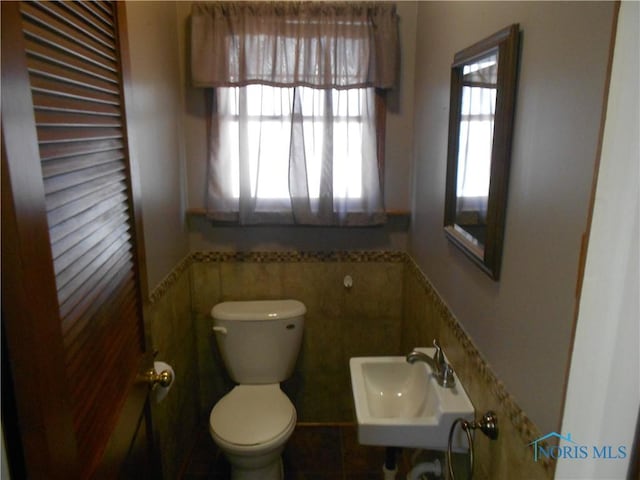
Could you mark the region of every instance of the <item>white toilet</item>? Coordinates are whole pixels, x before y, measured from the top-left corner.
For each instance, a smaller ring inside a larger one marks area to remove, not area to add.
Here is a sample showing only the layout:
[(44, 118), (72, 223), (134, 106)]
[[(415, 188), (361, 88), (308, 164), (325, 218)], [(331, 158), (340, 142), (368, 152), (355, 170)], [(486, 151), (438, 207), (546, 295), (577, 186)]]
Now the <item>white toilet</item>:
[(279, 480), (283, 478), (281, 453), (296, 424), (296, 411), (290, 400), (280, 389), (280, 383), (291, 376), (301, 346), (306, 306), (297, 300), (255, 301), (225, 302), (215, 305), (211, 311), (217, 342), (228, 373), (237, 386), (216, 403), (211, 412), (209, 426), (212, 439), (224, 452), (232, 467), (232, 480)]

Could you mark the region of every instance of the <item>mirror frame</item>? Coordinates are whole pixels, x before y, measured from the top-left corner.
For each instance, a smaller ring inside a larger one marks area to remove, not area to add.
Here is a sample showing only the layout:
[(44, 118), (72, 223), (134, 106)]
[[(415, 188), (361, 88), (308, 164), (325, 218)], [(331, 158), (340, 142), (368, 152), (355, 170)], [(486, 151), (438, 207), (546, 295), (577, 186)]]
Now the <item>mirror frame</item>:
[[(509, 172), (517, 82), (517, 76), (519, 49), (519, 24), (513, 24), (455, 54), (451, 70), (451, 88), (444, 223), (445, 234), (448, 239), (494, 280), (499, 280), (503, 244)], [(457, 176), (459, 141), (463, 79), (463, 66), (498, 51), (497, 86), (488, 198), (485, 242), (483, 247), (468, 234), (456, 225), (457, 195)]]

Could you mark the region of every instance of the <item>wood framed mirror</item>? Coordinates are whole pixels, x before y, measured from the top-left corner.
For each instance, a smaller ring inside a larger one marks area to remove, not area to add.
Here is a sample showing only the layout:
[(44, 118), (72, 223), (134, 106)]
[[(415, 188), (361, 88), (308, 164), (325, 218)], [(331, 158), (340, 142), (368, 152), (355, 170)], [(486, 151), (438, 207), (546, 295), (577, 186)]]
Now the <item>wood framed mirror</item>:
[(499, 280), (503, 241), (516, 90), (519, 46), (519, 26), (514, 24), (455, 54), (451, 70), (451, 88), (444, 227), (447, 238), (494, 280)]

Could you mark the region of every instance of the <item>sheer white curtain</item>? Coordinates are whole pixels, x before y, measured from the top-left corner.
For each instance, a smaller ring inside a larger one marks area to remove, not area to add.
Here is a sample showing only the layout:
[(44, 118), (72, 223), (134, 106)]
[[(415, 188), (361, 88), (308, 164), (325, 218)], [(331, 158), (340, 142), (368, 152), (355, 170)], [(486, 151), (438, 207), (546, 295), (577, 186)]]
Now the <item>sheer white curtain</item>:
[[(241, 3), (195, 5), (192, 14), (192, 73), (197, 84), (215, 87), (209, 98), (211, 117), (207, 215), (217, 220), (236, 220), (243, 224), (268, 223), (292, 223), (314, 225), (366, 225), (382, 223), (385, 218), (377, 153), (375, 88), (388, 88), (394, 82), (397, 24), (394, 8), (386, 4), (289, 2), (281, 3)], [(375, 53), (390, 46), (392, 54), (380, 55)], [(378, 44), (387, 41), (384, 48)]]
[(472, 65), (465, 66), (461, 109), (458, 158), (457, 193), (457, 211), (477, 212), (481, 224), (486, 221), (489, 191), (494, 122), (496, 101), (497, 63), (497, 53)]
[(203, 87), (236, 86), (258, 83), (283, 87), (304, 85), (320, 88), (344, 88), (365, 87), (390, 88), (394, 86), (397, 70), (398, 36), (398, 20), (393, 3), (375, 2), (360, 2), (290, 1), (278, 2), (224, 1), (207, 3), (194, 3), (191, 15), (191, 69), (193, 85)]
[(213, 105), (210, 166), (212, 174), (209, 179), (210, 217), (220, 220), (238, 220), (242, 223), (280, 223), (365, 225), (384, 221), (379, 174), (377, 164), (374, 89), (322, 90), (303, 87), (285, 88), (253, 85), (245, 87), (217, 88)]

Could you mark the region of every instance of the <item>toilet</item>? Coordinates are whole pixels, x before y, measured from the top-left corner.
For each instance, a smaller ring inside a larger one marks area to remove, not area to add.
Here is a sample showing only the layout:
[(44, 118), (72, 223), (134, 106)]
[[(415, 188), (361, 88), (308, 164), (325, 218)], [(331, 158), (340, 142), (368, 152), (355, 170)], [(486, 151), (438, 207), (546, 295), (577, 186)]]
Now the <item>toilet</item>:
[(211, 311), (217, 343), (227, 371), (237, 385), (215, 404), (210, 414), (209, 429), (213, 440), (224, 453), (231, 464), (233, 480), (281, 480), (283, 476), (281, 454), (287, 441), (293, 432), (297, 419), (295, 407), (280, 388), (280, 383), (291, 376), (301, 346), (306, 306), (297, 300), (266, 300), (225, 302), (215, 305)]

